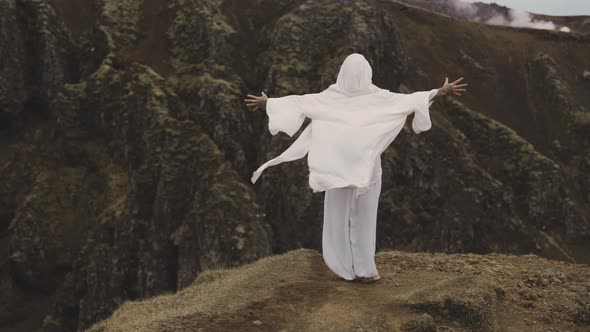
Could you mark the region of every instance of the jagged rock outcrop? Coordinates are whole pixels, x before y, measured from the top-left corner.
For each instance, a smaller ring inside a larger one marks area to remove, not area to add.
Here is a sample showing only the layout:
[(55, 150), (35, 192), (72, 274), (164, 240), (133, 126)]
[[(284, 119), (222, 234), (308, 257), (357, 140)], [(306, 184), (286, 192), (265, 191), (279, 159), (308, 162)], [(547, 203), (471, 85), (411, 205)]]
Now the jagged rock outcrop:
[(22, 112), (41, 113), (40, 109), (46, 109), (50, 99), (54, 97), (63, 84), (75, 80), (77, 72), (74, 47), (65, 31), (62, 21), (56, 16), (52, 7), (45, 1), (38, 0), (25, 1), (7, 0), (0, 3), (0, 11), (2, 15), (0, 22), (0, 43), (1, 47), (0, 56), (4, 61), (0, 70), (0, 116), (6, 121), (14, 120), (14, 115)]
[[(548, 256), (571, 259), (565, 250), (546, 233), (552, 231), (572, 238), (585, 232), (583, 217), (573, 212), (573, 203), (561, 199), (567, 191), (557, 165), (542, 155), (510, 129), (467, 108), (457, 101), (448, 100), (444, 105), (447, 118), (435, 117), (435, 125), (446, 128), (433, 135), (432, 141), (410, 139), (409, 131), (400, 139), (399, 148), (387, 151), (384, 166), (387, 182), (397, 184), (383, 188), (380, 214), (392, 216), (391, 222), (381, 222), (381, 233), (393, 236), (382, 236), (382, 241), (404, 248), (437, 248), (441, 250), (479, 252), (502, 251), (525, 253), (538, 250)], [(404, 189), (412, 186), (417, 188), (415, 195), (408, 196)], [(455, 160), (462, 160), (461, 165), (453, 165)]]
[[(160, 76), (145, 66), (118, 62), (116, 58), (108, 57), (98, 71), (79, 86), (64, 88), (68, 97), (56, 99), (54, 109), (60, 133), (71, 133), (73, 127), (83, 131), (67, 143), (74, 144), (100, 136), (114, 163), (128, 166), (125, 171), (129, 183), (122, 197), (104, 210), (114, 212), (98, 220), (98, 228), (75, 265), (79, 268), (72, 282), (63, 286), (60, 292), (74, 292), (80, 295), (79, 308), (69, 302), (58, 303), (58, 313), (63, 313), (64, 308), (78, 309), (78, 326), (86, 326), (112, 310), (127, 298), (145, 297), (180, 289), (190, 282), (201, 271), (216, 267), (239, 265), (270, 254), (270, 231), (264, 222), (262, 210), (257, 206), (252, 189), (240, 182), (238, 175), (198, 124), (188, 119), (182, 105)], [(86, 113), (87, 108), (97, 112)], [(84, 154), (78, 159), (86, 160)]]
[[(41, 293), (56, 293), (54, 310), (44, 321), (44, 330), (64, 331), (81, 329), (109, 314), (125, 299), (150, 296), (184, 287), (202, 270), (245, 263), (270, 254), (271, 229), (264, 223), (263, 212), (256, 202), (251, 188), (244, 183), (200, 125), (189, 119), (187, 109), (162, 77), (148, 67), (124, 60), (110, 52), (93, 74), (77, 84), (60, 84), (60, 92), (46, 98), (51, 104), (33, 111), (48, 112), (50, 122), (25, 126), (27, 133), (12, 160), (3, 165), (3, 202), (8, 208), (8, 260), (14, 283)], [(128, 28), (112, 29), (107, 19), (96, 35), (105, 35), (106, 45), (97, 37), (96, 42), (115, 51), (115, 43), (130, 42)], [(108, 16), (111, 3), (102, 3), (104, 14)], [(13, 292), (6, 298), (18, 303), (17, 293)]]
[(0, 10), (2, 14), (0, 18), (0, 38), (2, 45), (10, 45), (13, 47), (3, 47), (0, 51), (0, 57), (8, 62), (0, 68), (0, 110), (4, 120), (7, 113), (20, 111), (25, 98), (26, 92), (24, 85), (24, 74), (22, 70), (24, 57), (24, 42), (21, 38), (20, 34), (14, 32), (14, 28), (17, 24), (16, 4), (15, 1), (3, 1), (0, 5)]
[[(342, 2), (217, 0), (213, 1), (88, 0), (78, 1), (11, 0), (0, 3), (0, 281), (4, 312), (0, 313), (0, 324), (22, 330), (79, 331), (106, 317), (127, 301), (183, 290), (207, 270), (240, 265), (272, 254), (303, 247), (320, 250), (323, 196), (308, 189), (306, 159), (270, 168), (253, 187), (249, 176), (261, 163), (281, 153), (294, 140), (283, 134), (270, 136), (264, 112), (250, 113), (243, 104), (244, 95), (264, 90), (271, 96), (317, 92), (333, 82), (342, 59), (350, 52), (362, 52), (373, 65), (375, 85), (402, 92), (435, 88), (448, 76), (464, 75), (471, 88), (460, 102), (451, 96), (432, 105), (433, 129), (418, 136), (406, 128), (382, 157), (384, 171), (376, 247), (413, 251), (533, 253), (549, 258), (582, 262), (587, 260), (590, 217), (590, 148), (587, 81), (580, 77), (580, 68), (589, 68), (590, 39), (582, 36), (502, 29), (471, 24), (398, 3), (363, 0)], [(409, 325), (438, 323), (435, 309)], [(577, 310), (578, 322), (589, 320), (584, 300)], [(531, 45), (525, 53), (513, 49), (515, 39)], [(460, 37), (461, 47), (452, 46)]]
[(177, 13), (169, 29), (169, 37), (174, 46), (172, 50), (172, 60), (175, 71), (167, 78), (182, 99), (187, 101), (189, 118), (199, 124), (220, 148), (226, 158), (247, 182), (248, 177), (248, 169), (252, 167), (256, 152), (251, 145), (256, 136), (252, 124), (248, 119), (248, 113), (235, 111), (241, 109), (246, 89), (242, 79), (229, 65), (239, 50), (232, 44), (232, 37), (238, 33), (227, 21), (220, 8), (222, 1), (211, 1), (196, 3), (192, 1), (177, 1), (171, 7)]
[(584, 97), (586, 93), (577, 88), (568, 80), (560, 74), (560, 67), (553, 57), (545, 53), (540, 53), (528, 63), (530, 79), (533, 83), (532, 87), (533, 105), (539, 125), (546, 134), (547, 145), (552, 147), (548, 153), (570, 170), (582, 170), (571, 172), (572, 178), (573, 200), (590, 203), (590, 179), (585, 170), (588, 170), (588, 159), (590, 155), (590, 109), (584, 105), (573, 101)]

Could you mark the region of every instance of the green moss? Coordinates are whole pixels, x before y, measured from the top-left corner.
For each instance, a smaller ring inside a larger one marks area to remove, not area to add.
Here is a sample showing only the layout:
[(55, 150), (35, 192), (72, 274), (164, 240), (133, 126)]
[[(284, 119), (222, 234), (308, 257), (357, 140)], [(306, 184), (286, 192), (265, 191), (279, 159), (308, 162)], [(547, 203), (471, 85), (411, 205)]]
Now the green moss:
[(590, 112), (575, 112), (574, 115), (574, 123), (579, 126), (584, 127), (590, 127)]
[(92, 80), (103, 81), (107, 78), (110, 78), (113, 73), (114, 70), (112, 66), (112, 60), (114, 56), (114, 54), (110, 53), (110, 54), (106, 56), (99, 67), (99, 68), (88, 78)]
[(220, 10), (221, 0), (206, 1), (196, 4), (182, 0), (178, 0), (173, 5), (176, 12), (176, 16), (168, 32), (169, 39), (174, 42), (174, 54), (180, 62), (191, 63), (200, 62), (220, 52), (228, 56), (230, 55), (229, 48), (226, 48), (228, 36), (236, 32), (230, 24), (229, 24)]
[(140, 9), (141, 1), (133, 0), (102, 0), (98, 2), (101, 11), (100, 21), (109, 40), (110, 47), (114, 48), (119, 47), (127, 47), (135, 45), (137, 41), (138, 29), (138, 23), (140, 15)]
[(460, 50), (459, 59), (460, 61), (475, 70), (478, 71), (485, 73), (489, 73), (491, 74), (495, 72), (493, 69), (488, 69), (490, 68), (485, 67), (462, 50)]
[(461, 124), (459, 128), (463, 129), (469, 138), (475, 141), (478, 146), (490, 156), (498, 153), (502, 155), (502, 160), (506, 168), (516, 171), (521, 170), (541, 163), (550, 165), (556, 169), (560, 168), (557, 164), (537, 151), (534, 146), (522, 138), (512, 129), (498, 122), (479, 113), (471, 111), (461, 103), (455, 100), (449, 99), (448, 103), (451, 107), (453, 112), (461, 118)]

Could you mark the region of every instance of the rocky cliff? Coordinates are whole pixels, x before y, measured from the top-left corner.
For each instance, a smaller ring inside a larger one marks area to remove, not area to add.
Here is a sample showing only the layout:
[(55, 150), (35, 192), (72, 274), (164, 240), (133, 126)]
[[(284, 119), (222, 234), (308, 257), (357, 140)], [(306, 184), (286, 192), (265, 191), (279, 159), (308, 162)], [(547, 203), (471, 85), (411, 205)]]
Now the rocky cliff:
[(263, 113), (250, 113), (243, 105), (244, 95), (264, 90), (271, 96), (317, 92), (332, 83), (344, 57), (351, 52), (364, 53), (374, 68), (374, 84), (393, 91), (408, 92), (439, 87), (446, 77), (465, 77), (471, 89), (461, 98), (448, 97), (432, 105), (433, 129), (418, 136), (406, 128), (383, 156), (384, 177), (378, 219), (378, 250), (532, 254), (563, 261), (588, 263), (590, 231), (590, 79), (590, 36), (582, 34), (488, 26), (462, 21), (404, 4), (386, 1), (258, 1), (57, 0), (8, 0), (0, 2), (0, 193), (1, 300), (0, 325), (16, 330), (80, 331), (107, 317), (124, 302), (182, 290), (205, 270), (233, 267), (296, 248), (320, 249), (323, 196), (308, 189), (305, 159), (269, 169), (255, 186), (249, 182), (251, 173), (263, 162), (279, 154), (293, 140), (285, 135), (270, 136)]

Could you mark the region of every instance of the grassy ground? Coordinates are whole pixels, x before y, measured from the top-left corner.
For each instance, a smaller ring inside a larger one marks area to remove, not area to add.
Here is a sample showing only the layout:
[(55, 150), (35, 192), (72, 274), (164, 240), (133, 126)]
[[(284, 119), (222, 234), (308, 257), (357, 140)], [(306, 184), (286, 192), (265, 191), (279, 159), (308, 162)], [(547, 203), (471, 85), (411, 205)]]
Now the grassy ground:
[(406, 253), (398, 251), (379, 252), (375, 258), (382, 280), (371, 285), (342, 280), (325, 266), (321, 254), (314, 250), (300, 249), (280, 255), (270, 256), (240, 268), (211, 270), (200, 275), (193, 284), (175, 294), (163, 295), (146, 300), (125, 302), (110, 318), (91, 327), (88, 332), (125, 331), (387, 331), (490, 331), (585, 331), (590, 328), (587, 304), (590, 287), (590, 267), (547, 260), (533, 255), (520, 256), (493, 254), (484, 255), (466, 254)]

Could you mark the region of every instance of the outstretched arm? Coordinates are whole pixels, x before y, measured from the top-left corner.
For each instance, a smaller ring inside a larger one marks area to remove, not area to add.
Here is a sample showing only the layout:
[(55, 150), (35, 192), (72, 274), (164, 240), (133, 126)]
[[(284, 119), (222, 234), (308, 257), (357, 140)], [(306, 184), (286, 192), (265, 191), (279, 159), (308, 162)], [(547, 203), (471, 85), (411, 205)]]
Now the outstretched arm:
[(446, 77), (444, 83), (442, 87), (438, 89), (438, 91), (434, 97), (431, 100), (439, 96), (443, 96), (452, 92), (453, 93), (457, 95), (461, 96), (460, 90), (461, 91), (467, 91), (465, 90), (467, 89), (463, 88), (469, 84), (458, 84), (462, 79), (463, 81), (463, 77), (462, 77), (451, 83), (448, 82), (448, 77)]
[(261, 96), (256, 96), (248, 94), (248, 98), (245, 99), (246, 105), (254, 111), (259, 109), (266, 112), (269, 118), (268, 127), (271, 134), (274, 135), (280, 131), (284, 132), (292, 137), (302, 125), (306, 117), (306, 110), (310, 109), (309, 104), (314, 98), (316, 94), (296, 95), (289, 95), (281, 97), (277, 97), (269, 98), (263, 91)]

